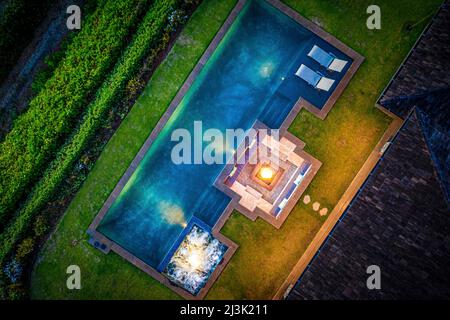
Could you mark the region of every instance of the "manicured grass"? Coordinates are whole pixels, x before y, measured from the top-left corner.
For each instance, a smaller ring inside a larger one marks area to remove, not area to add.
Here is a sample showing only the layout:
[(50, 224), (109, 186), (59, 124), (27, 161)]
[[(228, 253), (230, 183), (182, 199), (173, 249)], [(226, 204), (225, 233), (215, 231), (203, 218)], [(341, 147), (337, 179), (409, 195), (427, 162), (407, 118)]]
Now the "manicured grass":
[[(72, 203), (54, 234), (43, 250), (32, 276), (32, 298), (76, 298), (95, 299), (108, 298), (161, 299), (178, 298), (174, 293), (113, 253), (105, 256), (87, 244), (86, 229), (191, 70), (236, 2), (232, 0), (223, 1), (207, 0), (197, 10), (164, 63), (157, 69), (143, 94), (106, 147), (88, 178)], [(324, 122), (306, 111), (301, 111), (289, 130), (306, 142), (306, 150), (324, 163), (306, 193), (331, 211), (391, 121), (373, 106), (377, 97), (413, 44), (426, 22), (422, 22), (410, 32), (406, 31), (405, 25), (422, 19), (435, 10), (440, 1), (378, 0), (382, 13), (382, 30), (370, 32), (365, 25), (365, 10), (371, 1), (346, 1), (304, 0), (286, 2), (308, 18), (317, 18), (326, 30), (365, 56), (366, 60)], [(298, 203), (280, 230), (259, 219), (254, 223), (235, 211), (221, 231), (240, 246), (206, 298), (220, 299), (224, 298), (269, 299), (294, 266), (325, 219), (312, 210), (311, 206)], [(82, 272), (82, 290), (66, 290), (66, 267), (71, 264), (80, 265)]]
[[(155, 72), (143, 94), (132, 109), (106, 147), (80, 191), (70, 206), (52, 238), (48, 241), (33, 276), (32, 283), (32, 296), (36, 298), (99, 298), (111, 298), (162, 299), (177, 298), (178, 296), (129, 263), (114, 254), (106, 256), (95, 250), (87, 243), (86, 231), (93, 218), (120, 178), (184, 81), (234, 6), (235, 1), (220, 1), (210, 0), (201, 5), (196, 11), (167, 58)], [(66, 267), (71, 264), (79, 265), (83, 273), (82, 290), (70, 291), (66, 289)], [(78, 241), (77, 245), (72, 245), (74, 240)]]

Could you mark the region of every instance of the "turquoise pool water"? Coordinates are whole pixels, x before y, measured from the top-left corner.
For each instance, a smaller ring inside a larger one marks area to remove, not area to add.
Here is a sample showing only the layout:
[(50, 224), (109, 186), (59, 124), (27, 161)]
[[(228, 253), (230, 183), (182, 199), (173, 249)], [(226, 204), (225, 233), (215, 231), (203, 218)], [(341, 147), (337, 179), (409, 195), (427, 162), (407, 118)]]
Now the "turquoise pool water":
[[(212, 186), (214, 181), (225, 165), (176, 165), (171, 160), (171, 150), (176, 143), (170, 140), (173, 129), (184, 128), (192, 132), (195, 121), (203, 121), (203, 129), (216, 128), (223, 132), (227, 129), (241, 128), (245, 130), (250, 128), (256, 119), (263, 121), (270, 127), (278, 129), (301, 94), (320, 108), (328, 98), (329, 93), (319, 93), (294, 76), (295, 71), (301, 63), (307, 62), (310, 67), (320, 68), (305, 56), (314, 43), (342, 58), (351, 60), (340, 52), (264, 1), (254, 1), (247, 3), (169, 120), (156, 139), (130, 179), (105, 216), (97, 230), (129, 251), (154, 268), (163, 270), (167, 255), (172, 253), (185, 227), (193, 216), (212, 228), (231, 199)], [(228, 154), (233, 146), (228, 146), (223, 152)], [(335, 73), (334, 78), (338, 80), (341, 75)]]

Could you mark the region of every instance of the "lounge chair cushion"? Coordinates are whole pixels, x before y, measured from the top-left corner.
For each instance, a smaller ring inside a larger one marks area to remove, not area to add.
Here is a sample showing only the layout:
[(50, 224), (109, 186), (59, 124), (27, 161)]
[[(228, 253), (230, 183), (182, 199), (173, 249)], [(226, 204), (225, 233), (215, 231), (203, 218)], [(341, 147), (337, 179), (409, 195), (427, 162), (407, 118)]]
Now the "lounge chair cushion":
[(341, 72), (344, 68), (346, 65), (348, 61), (336, 58), (333, 54), (329, 53), (328, 53), (321, 48), (316, 45), (314, 45), (308, 54), (308, 56), (315, 60), (321, 65), (326, 68), (332, 71)]
[(324, 77), (322, 77), (318, 83), (317, 82), (316, 88), (326, 91), (329, 91), (333, 84), (334, 84), (335, 80)]
[(299, 68), (295, 74), (297, 76), (304, 80), (309, 84), (315, 87), (322, 77), (317, 73), (308, 67), (303, 64), (299, 67)]
[(308, 56), (312, 58), (318, 62), (318, 63), (327, 68), (332, 64), (334, 57), (316, 45), (315, 44), (308, 54)]
[(329, 65), (328, 69), (329, 69), (333, 71), (340, 72), (343, 70), (347, 63), (347, 61), (336, 58), (334, 58), (334, 59), (330, 65)]
[(308, 67), (306, 65), (302, 64), (299, 68), (295, 74), (297, 76), (304, 80), (309, 84), (318, 89), (326, 91), (329, 91), (332, 85), (334, 84), (335, 80), (324, 77), (319, 74)]

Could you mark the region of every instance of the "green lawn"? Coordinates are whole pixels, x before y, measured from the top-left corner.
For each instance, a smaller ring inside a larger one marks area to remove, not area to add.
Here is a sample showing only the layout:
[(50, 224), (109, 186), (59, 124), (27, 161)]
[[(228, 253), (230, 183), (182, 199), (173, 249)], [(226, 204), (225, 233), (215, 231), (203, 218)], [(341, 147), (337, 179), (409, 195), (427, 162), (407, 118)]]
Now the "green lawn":
[[(167, 58), (155, 72), (143, 94), (108, 144), (53, 235), (42, 251), (32, 277), (32, 298), (45, 299), (172, 299), (178, 296), (129, 263), (113, 253), (104, 255), (87, 244), (86, 229), (157, 122), (234, 5), (236, 0), (206, 0), (194, 14)], [(366, 57), (365, 61), (324, 122), (306, 111), (301, 111), (289, 130), (307, 143), (306, 150), (324, 163), (306, 193), (331, 211), (391, 121), (374, 107), (375, 100), (411, 47), (428, 19), (418, 24), (411, 32), (407, 32), (405, 26), (423, 19), (437, 8), (440, 0), (416, 0), (378, 1), (382, 11), (382, 30), (369, 31), (365, 25), (367, 7), (372, 1), (288, 0), (287, 3), (308, 18), (318, 20), (325, 29)], [(292, 269), (326, 218), (322, 218), (309, 206), (299, 203), (279, 231), (260, 219), (254, 223), (235, 211), (221, 231), (240, 246), (230, 263), (213, 286), (207, 298), (214, 299), (230, 298), (269, 299)], [(80, 265), (82, 272), (82, 290), (66, 290), (66, 267), (72, 264)]]

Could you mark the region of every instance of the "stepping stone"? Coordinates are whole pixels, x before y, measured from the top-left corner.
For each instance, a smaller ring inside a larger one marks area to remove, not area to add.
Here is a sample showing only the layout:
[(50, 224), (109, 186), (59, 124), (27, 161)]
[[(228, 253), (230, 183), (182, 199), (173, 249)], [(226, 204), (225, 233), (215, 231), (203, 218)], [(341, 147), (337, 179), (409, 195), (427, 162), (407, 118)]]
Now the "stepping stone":
[(328, 213), (328, 209), (326, 208), (322, 208), (319, 212), (320, 216), (324, 216)]
[(303, 203), (305, 204), (309, 204), (311, 200), (310, 196), (309, 195), (305, 195), (305, 197), (303, 199)]
[(320, 203), (318, 202), (314, 202), (312, 206), (314, 211), (318, 211), (320, 207)]

